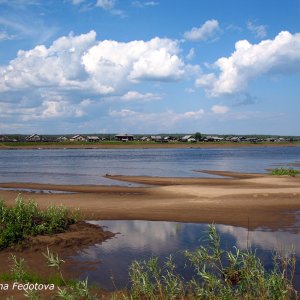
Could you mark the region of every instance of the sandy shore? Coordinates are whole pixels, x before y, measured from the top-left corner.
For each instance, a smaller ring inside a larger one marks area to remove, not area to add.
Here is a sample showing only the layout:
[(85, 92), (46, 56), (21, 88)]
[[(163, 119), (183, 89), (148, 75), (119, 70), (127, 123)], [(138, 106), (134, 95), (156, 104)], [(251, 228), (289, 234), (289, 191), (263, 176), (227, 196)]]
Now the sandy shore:
[[(157, 220), (189, 222), (217, 223), (254, 228), (267, 227), (274, 229), (289, 227), (293, 227), (297, 217), (297, 211), (300, 211), (300, 177), (273, 176), (258, 174), (245, 174), (229, 172), (206, 172), (224, 176), (219, 178), (170, 178), (131, 176), (106, 176), (111, 179), (146, 184), (151, 186), (145, 187), (98, 186), (88, 185), (79, 186), (67, 185), (54, 185), (30, 183), (0, 183), (1, 188), (17, 188), (74, 192), (70, 194), (53, 194), (22, 192), (24, 197), (36, 200), (42, 209), (52, 204), (65, 206), (71, 208), (79, 208), (86, 219), (95, 220), (118, 220), (122, 219)], [(0, 190), (0, 196), (12, 204), (19, 191)]]

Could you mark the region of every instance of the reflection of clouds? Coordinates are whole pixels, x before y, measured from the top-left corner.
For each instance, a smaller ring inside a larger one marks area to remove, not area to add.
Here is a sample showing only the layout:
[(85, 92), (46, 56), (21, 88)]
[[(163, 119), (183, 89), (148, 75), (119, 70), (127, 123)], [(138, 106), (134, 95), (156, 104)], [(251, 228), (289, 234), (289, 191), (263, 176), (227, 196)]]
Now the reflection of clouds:
[(178, 223), (168, 222), (135, 221), (95, 221), (92, 223), (102, 226), (107, 226), (109, 231), (121, 234), (117, 234), (115, 238), (100, 246), (103, 251), (119, 251), (125, 248), (132, 251), (139, 251), (144, 249), (155, 254), (161, 252), (163, 247), (166, 250), (171, 250), (176, 249), (176, 244), (178, 239), (176, 236), (178, 232)]
[[(174, 259), (177, 266), (184, 266), (183, 256), (180, 252), (184, 250), (194, 251), (199, 245), (207, 246), (207, 237), (208, 225), (204, 224), (148, 221), (125, 221), (93, 221), (92, 223), (108, 227), (105, 229), (116, 233), (119, 232), (115, 237), (104, 242), (102, 244), (90, 246), (73, 258), (76, 261), (83, 263), (87, 262), (89, 267), (91, 262), (97, 262), (93, 265), (93, 269), (81, 270), (81, 279), (88, 277), (91, 284), (96, 284), (103, 288), (110, 290), (114, 290), (116, 285), (119, 288), (124, 288), (128, 283), (128, 269), (133, 260), (147, 260), (153, 256), (158, 256), (162, 261), (170, 254), (175, 254)], [(297, 251), (296, 255), (300, 255), (300, 244), (299, 235), (293, 234), (288, 231), (284, 232), (274, 232), (252, 231), (249, 234), (249, 245), (252, 249), (259, 248), (263, 250), (261, 254), (266, 256), (266, 261), (270, 263), (271, 259), (270, 251), (275, 249), (284, 250), (288, 253), (293, 244)], [(248, 236), (247, 229), (224, 225), (216, 225), (217, 229), (221, 236), (222, 244), (230, 248), (236, 245), (242, 249), (246, 249)], [(114, 282), (113, 284), (110, 278), (113, 273)], [(183, 268), (179, 273), (187, 271)]]
[(264, 250), (273, 251), (271, 250), (285, 251), (290, 252), (288, 251), (294, 250), (296, 253), (296, 255), (300, 255), (300, 240), (297, 235), (287, 231), (283, 232), (283, 231), (270, 232), (264, 231), (250, 231), (248, 235), (247, 229), (238, 227), (223, 225), (218, 225), (217, 228), (222, 234), (229, 234), (233, 236), (236, 240), (236, 246), (242, 249), (247, 249), (247, 238), (248, 240), (248, 245), (252, 247), (252, 248), (259, 247)]

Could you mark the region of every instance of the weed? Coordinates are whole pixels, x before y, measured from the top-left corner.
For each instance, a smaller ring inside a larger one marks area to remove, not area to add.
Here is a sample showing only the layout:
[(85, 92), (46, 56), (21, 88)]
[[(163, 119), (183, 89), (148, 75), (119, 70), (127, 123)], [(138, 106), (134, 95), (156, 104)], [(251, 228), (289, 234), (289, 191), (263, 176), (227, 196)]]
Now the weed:
[(296, 170), (291, 168), (276, 168), (272, 170), (271, 171), (271, 175), (280, 175), (278, 176), (286, 175), (294, 177), (300, 174), (300, 170)]
[(194, 275), (192, 279), (186, 280), (176, 273), (176, 267), (171, 258), (166, 261), (162, 267), (158, 267), (158, 262), (156, 258), (152, 258), (148, 261), (144, 261), (140, 262), (136, 261), (131, 265), (129, 274), (131, 283), (131, 287), (128, 292), (127, 299), (158, 299), (162, 300), (173, 299), (212, 299), (216, 300), (251, 299), (280, 299), (284, 300), (291, 299), (297, 299), (297, 293), (293, 286), (293, 281), (295, 270), (295, 255), (289, 255), (283, 256), (278, 253), (274, 253), (274, 262), (272, 270), (266, 271), (262, 263), (254, 251), (248, 249), (243, 251), (235, 247), (232, 251), (225, 251), (221, 249), (219, 236), (214, 225), (210, 225), (207, 239), (208, 243), (207, 247), (201, 246), (193, 252), (185, 251), (184, 255), (188, 263), (194, 270)]
[(0, 199), (0, 250), (8, 247), (21, 241), (29, 236), (34, 236), (40, 234), (50, 234), (64, 231), (71, 224), (75, 222), (74, 216), (78, 219), (79, 217), (79, 212), (72, 213), (75, 216), (70, 215), (67, 209), (63, 207), (50, 206), (46, 211), (40, 211), (37, 204), (33, 201), (25, 202), (20, 195), (16, 198), (15, 205), (11, 207), (6, 206), (4, 201)]

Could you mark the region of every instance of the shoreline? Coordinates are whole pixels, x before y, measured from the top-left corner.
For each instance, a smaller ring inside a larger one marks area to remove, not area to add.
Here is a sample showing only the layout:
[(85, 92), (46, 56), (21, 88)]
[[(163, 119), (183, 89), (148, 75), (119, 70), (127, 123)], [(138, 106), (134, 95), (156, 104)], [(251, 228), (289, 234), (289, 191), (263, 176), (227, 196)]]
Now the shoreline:
[(134, 143), (126, 142), (113, 144), (107, 143), (99, 144), (95, 143), (83, 144), (58, 144), (60, 143), (53, 144), (49, 144), (45, 143), (41, 144), (36, 144), (35, 145), (33, 141), (32, 145), (16, 145), (12, 146), (0, 144), (0, 150), (40, 150), (73, 149), (154, 149), (160, 148), (167, 149), (186, 149), (193, 148), (197, 149), (206, 148), (233, 148), (256, 147), (300, 147), (300, 143), (273, 142), (257, 143), (242, 143), (244, 142), (236, 143), (232, 142), (224, 143), (214, 142), (192, 143)]
[[(253, 229), (261, 227), (267, 227), (274, 230), (282, 228), (292, 228), (295, 223), (300, 210), (300, 177), (274, 176), (263, 174), (245, 174), (245, 173), (209, 171), (209, 172), (224, 177), (216, 178), (180, 178), (108, 175), (108, 178), (127, 182), (147, 184), (149, 186), (141, 187), (107, 186), (87, 185), (61, 185), (30, 183), (0, 183), (0, 188), (18, 189), (16, 188), (63, 191), (60, 193), (40, 193), (22, 192), (23, 197), (37, 201), (41, 209), (45, 208), (50, 205), (60, 205), (70, 208), (79, 208), (86, 220), (143, 220), (212, 223), (231, 225)], [(1, 190), (0, 195), (7, 203), (12, 204), (19, 191), (9, 190)], [(72, 193), (62, 193), (67, 191)]]

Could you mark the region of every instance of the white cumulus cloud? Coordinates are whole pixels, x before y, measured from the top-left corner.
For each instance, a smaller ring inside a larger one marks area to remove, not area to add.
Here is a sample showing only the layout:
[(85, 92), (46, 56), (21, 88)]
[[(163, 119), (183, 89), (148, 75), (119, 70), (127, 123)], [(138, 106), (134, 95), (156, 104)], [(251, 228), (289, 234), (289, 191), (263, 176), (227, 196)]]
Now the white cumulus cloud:
[(220, 30), (219, 23), (217, 20), (213, 19), (206, 21), (203, 25), (198, 28), (194, 26), (191, 30), (184, 33), (184, 37), (186, 40), (195, 41), (205, 41), (214, 38), (219, 31)]
[(232, 94), (244, 91), (247, 88), (249, 81), (259, 76), (267, 74), (288, 74), (300, 71), (300, 33), (292, 34), (286, 31), (282, 31), (272, 40), (264, 40), (257, 44), (252, 44), (245, 40), (238, 41), (235, 45), (235, 50), (230, 57), (220, 57), (213, 65), (220, 71), (217, 73), (211, 73), (200, 76), (196, 81), (196, 85), (204, 87), (209, 95), (214, 97), (226, 94)]
[(149, 41), (135, 41), (124, 43), (108, 40), (96, 42), (96, 32), (92, 31), (78, 36), (71, 35), (57, 39), (48, 49), (45, 45), (39, 45), (32, 49), (27, 51), (20, 50), (16, 58), (11, 61), (8, 65), (0, 67), (0, 91), (18, 90), (32, 88), (47, 88), (51, 87), (63, 90), (78, 90), (100, 94), (107, 94), (115, 92), (142, 81), (172, 81), (180, 79), (185, 75), (185, 65), (178, 55), (180, 50), (177, 42), (169, 39), (155, 38)]
[(168, 39), (155, 38), (149, 41), (133, 41), (126, 43), (108, 40), (102, 41), (88, 50), (82, 58), (82, 64), (92, 80), (115, 91), (121, 86), (129, 82), (134, 83), (145, 80), (156, 81), (172, 81), (180, 79), (185, 75), (185, 67), (183, 62), (178, 55), (179, 49), (178, 42)]
[(0, 91), (39, 87), (48, 87), (53, 86), (59, 88), (82, 88), (82, 82), (84, 82), (84, 69), (81, 63), (81, 58), (83, 54), (95, 41), (96, 33), (92, 30), (90, 33), (77, 36), (62, 37), (58, 39), (48, 48), (43, 45), (36, 46), (34, 49), (27, 51), (20, 50), (16, 58), (9, 63), (9, 65), (5, 66), (0, 69)]

